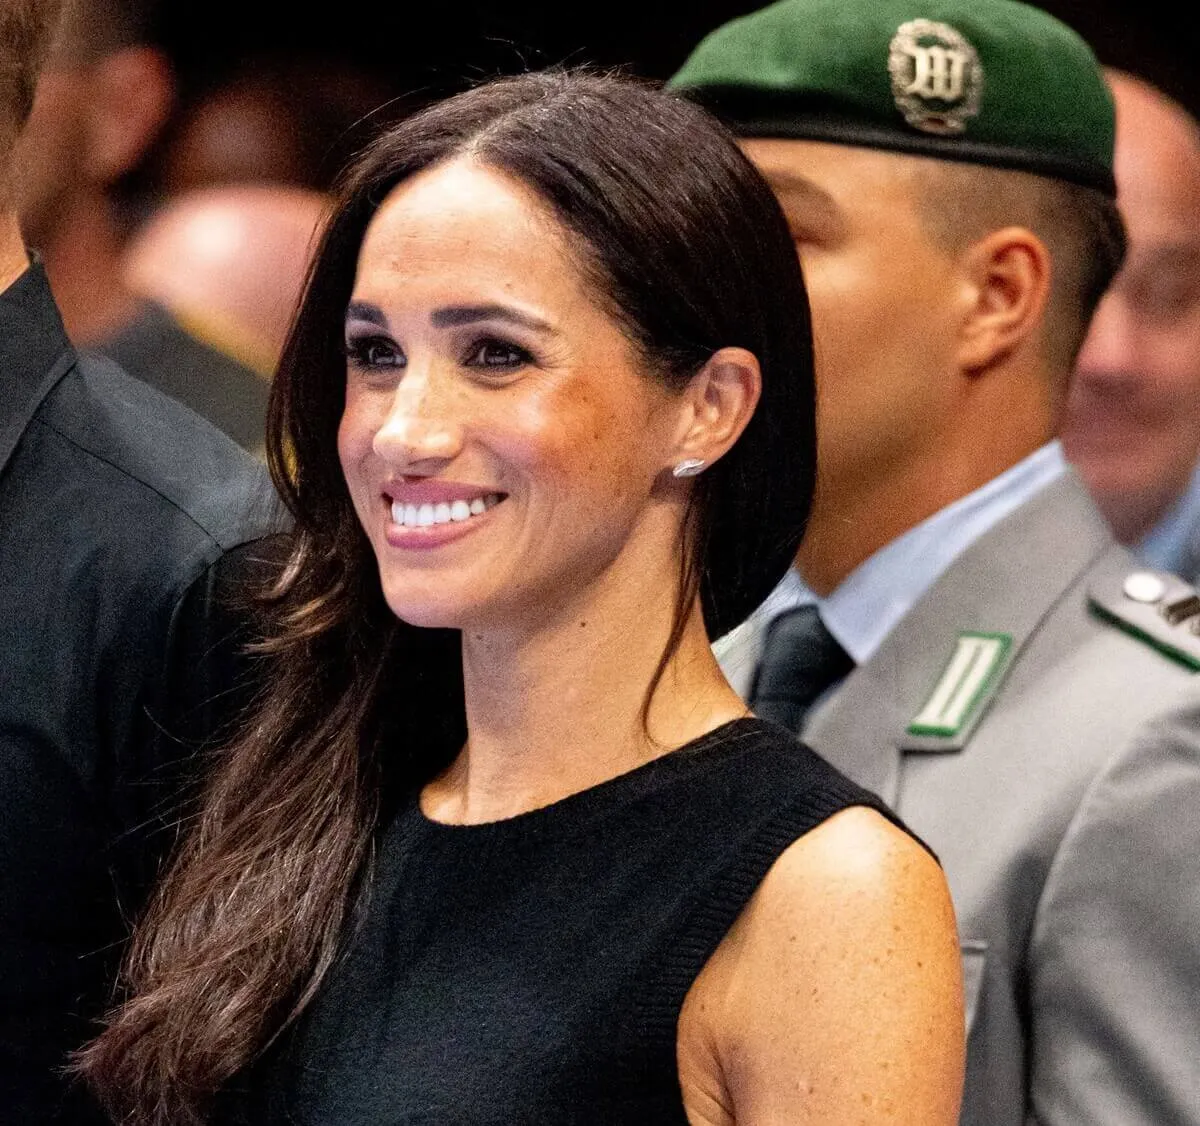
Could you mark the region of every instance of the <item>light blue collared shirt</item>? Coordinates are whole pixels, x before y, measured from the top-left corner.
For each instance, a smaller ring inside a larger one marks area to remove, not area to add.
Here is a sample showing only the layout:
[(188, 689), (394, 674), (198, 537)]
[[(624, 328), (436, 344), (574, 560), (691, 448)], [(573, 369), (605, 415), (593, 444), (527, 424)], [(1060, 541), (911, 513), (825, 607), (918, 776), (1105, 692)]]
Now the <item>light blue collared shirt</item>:
[(972, 493), (952, 503), (877, 551), (852, 572), (826, 599), (817, 598), (794, 570), (789, 572), (764, 603), (760, 612), (768, 622), (790, 608), (815, 602), (828, 629), (858, 665), (869, 659), (896, 625), (964, 550), (1066, 471), (1066, 464), (1060, 443), (1054, 440)]
[(1200, 576), (1200, 464), (1198, 464), (1184, 493), (1155, 527), (1150, 530), (1134, 550), (1148, 563), (1159, 569), (1175, 573), (1194, 583)]

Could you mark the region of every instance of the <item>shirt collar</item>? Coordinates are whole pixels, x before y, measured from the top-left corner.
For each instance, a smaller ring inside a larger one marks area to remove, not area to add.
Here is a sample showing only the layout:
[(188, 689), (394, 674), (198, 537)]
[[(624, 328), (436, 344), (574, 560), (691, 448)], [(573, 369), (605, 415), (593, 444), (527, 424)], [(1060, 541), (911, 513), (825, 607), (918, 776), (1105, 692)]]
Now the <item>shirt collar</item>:
[(876, 552), (847, 577), (828, 598), (817, 598), (793, 569), (764, 603), (763, 612), (768, 621), (790, 607), (816, 602), (829, 631), (859, 665), (868, 660), (891, 631), (960, 554), (1010, 514), (1067, 470), (1061, 444), (1054, 440), (975, 491), (945, 507)]
[(0, 473), (41, 403), (75, 361), (75, 353), (67, 338), (43, 268), (36, 260), (21, 276), (0, 293)]
[(1194, 565), (1195, 540), (1200, 520), (1200, 463), (1194, 470), (1185, 491), (1158, 524), (1149, 531), (1135, 549), (1141, 557), (1157, 568), (1190, 577), (1189, 572)]

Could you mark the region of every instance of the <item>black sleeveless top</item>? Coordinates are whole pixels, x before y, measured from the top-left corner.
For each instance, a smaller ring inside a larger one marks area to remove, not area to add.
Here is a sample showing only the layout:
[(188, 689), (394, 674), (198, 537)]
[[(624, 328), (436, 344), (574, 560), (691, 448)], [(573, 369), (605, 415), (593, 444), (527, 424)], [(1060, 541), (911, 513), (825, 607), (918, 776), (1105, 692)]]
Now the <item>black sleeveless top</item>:
[(421, 813), (415, 794), (402, 805), (382, 838), (365, 918), (304, 1018), (252, 1075), (235, 1119), (261, 1125), (287, 1123), (309, 1126), (538, 1126), (686, 1124), (676, 1065), (677, 1022), (687, 991), (775, 860), (795, 839), (851, 804), (887, 809), (779, 727), (751, 718), (729, 723), (683, 748), (558, 803), (502, 821), (464, 827), (432, 822)]

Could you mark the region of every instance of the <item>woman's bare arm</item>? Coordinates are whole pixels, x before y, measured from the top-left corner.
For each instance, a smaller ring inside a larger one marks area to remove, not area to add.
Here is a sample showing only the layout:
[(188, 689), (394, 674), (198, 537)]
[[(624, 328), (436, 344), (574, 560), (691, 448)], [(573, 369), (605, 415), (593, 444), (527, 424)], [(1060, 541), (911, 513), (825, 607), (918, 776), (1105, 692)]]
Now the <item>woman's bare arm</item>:
[(792, 845), (779, 859), (689, 993), (679, 1023), (679, 1061), (685, 1104), (692, 1126), (789, 1126), (810, 1123), (830, 1126), (955, 1126), (965, 1059), (959, 952), (953, 913), (942, 870), (919, 845), (872, 810), (857, 807), (837, 815)]

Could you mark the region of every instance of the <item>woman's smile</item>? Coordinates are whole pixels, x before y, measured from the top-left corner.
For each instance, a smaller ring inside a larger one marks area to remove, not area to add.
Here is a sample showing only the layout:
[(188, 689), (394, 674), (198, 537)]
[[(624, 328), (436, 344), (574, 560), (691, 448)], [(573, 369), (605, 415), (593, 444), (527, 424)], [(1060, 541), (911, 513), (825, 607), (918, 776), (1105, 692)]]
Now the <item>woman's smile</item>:
[(658, 490), (689, 408), (683, 395), (648, 375), (637, 349), (606, 305), (598, 300), (569, 240), (544, 205), (522, 185), (464, 159), (423, 171), (390, 194), (376, 212), (365, 234), (345, 321), (346, 390), (338, 443), (346, 480), (378, 559), (384, 596), (395, 615), (412, 624), (462, 629), (568, 613), (586, 619), (593, 592), (608, 589), (608, 574), (628, 557), (641, 576), (653, 565), (669, 583), (675, 567), (678, 511)]
[(507, 498), (507, 494), (475, 486), (429, 479), (423, 479), (412, 483), (404, 482), (389, 485), (381, 496), (387, 511), (386, 539), (390, 546), (403, 549), (426, 549), (439, 546), (457, 539), (481, 526), (489, 512)]

